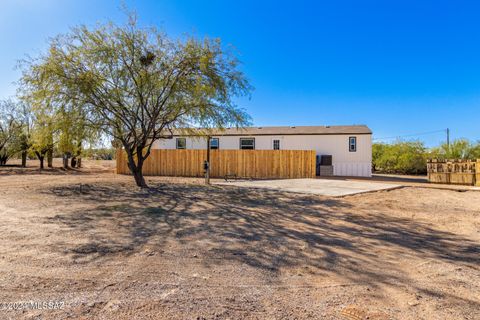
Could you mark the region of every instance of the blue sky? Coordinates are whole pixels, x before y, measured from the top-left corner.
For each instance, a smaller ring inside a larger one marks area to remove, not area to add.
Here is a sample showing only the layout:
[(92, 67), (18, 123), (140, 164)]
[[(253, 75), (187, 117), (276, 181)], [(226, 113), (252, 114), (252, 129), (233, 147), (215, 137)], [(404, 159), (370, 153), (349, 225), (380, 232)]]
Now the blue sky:
[[(155, 24), (174, 37), (183, 37), (187, 34), (198, 36), (220, 37), (225, 44), (232, 44), (237, 49), (244, 71), (255, 89), (250, 99), (241, 99), (237, 102), (252, 115), (255, 125), (307, 125), (366, 124), (371, 127), (376, 138), (401, 136), (441, 130), (449, 126), (452, 138), (464, 137), (474, 140), (480, 139), (480, 34), (480, 1), (411, 1), (407, 0), (397, 1), (341, 1), (182, 1), (178, 0), (138, 1), (123, 1), (131, 9), (137, 11), (141, 25)], [(19, 71), (14, 69), (17, 60), (29, 54), (34, 56), (46, 48), (48, 38), (67, 31), (72, 26), (83, 23), (89, 25), (110, 20), (120, 23), (125, 21), (125, 14), (120, 10), (121, 2), (112, 0), (1, 0), (0, 5), (0, 99), (15, 94), (14, 82), (19, 76)], [(417, 136), (430, 146), (444, 141), (446, 135), (442, 132)]]

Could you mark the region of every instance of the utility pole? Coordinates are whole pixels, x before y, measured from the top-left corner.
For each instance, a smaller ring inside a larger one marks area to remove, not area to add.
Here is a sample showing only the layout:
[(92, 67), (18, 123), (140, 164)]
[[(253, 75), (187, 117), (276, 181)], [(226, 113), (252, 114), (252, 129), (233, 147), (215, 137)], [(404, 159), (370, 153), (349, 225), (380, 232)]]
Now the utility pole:
[(446, 129), (447, 141), (447, 149), (449, 152), (450, 144), (450, 133), (449, 128)]

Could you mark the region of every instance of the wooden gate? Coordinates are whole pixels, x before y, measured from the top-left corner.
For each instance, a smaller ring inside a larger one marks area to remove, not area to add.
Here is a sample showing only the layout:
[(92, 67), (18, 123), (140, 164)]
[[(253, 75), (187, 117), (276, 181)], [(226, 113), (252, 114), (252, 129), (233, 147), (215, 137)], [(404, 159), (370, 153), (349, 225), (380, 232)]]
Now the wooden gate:
[[(210, 150), (210, 176), (219, 178), (228, 175), (235, 175), (242, 178), (315, 178), (316, 153), (314, 150)], [(204, 175), (203, 163), (206, 159), (207, 150), (199, 150), (153, 149), (145, 162), (143, 170), (144, 175), (169, 176), (200, 177)], [(125, 152), (121, 150), (117, 150), (117, 174), (130, 174)]]

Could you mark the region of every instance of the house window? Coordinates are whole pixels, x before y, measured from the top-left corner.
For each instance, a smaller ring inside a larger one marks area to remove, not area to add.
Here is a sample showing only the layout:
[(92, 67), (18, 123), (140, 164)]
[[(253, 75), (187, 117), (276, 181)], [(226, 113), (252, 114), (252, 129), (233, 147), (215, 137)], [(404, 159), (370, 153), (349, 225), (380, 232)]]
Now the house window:
[(255, 149), (255, 139), (253, 138), (240, 138), (240, 149), (249, 149), (251, 150)]
[(186, 138), (176, 138), (176, 149), (186, 149)]
[(219, 139), (217, 138), (211, 138), (210, 141), (210, 149), (219, 149)]
[(356, 152), (357, 148), (357, 144), (356, 137), (349, 137), (349, 151), (352, 152)]
[(274, 139), (273, 142), (273, 149), (276, 150), (280, 150), (280, 140), (276, 139)]

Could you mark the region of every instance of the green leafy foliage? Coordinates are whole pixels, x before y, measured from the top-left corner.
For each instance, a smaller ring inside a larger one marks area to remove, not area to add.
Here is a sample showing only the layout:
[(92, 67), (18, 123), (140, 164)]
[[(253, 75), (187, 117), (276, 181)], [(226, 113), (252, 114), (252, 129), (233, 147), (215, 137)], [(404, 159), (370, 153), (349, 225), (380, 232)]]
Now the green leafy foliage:
[(211, 127), (243, 126), (249, 123), (250, 117), (233, 102), (232, 97), (249, 94), (251, 87), (243, 74), (238, 68), (239, 63), (231, 51), (224, 50), (219, 39), (175, 41), (153, 28), (144, 29), (137, 26), (132, 16), (126, 26), (118, 26), (111, 23), (91, 28), (80, 26), (73, 29), (67, 34), (56, 37), (51, 41), (48, 53), (26, 63), (22, 79), (22, 85), (26, 98), (38, 105), (47, 106), (54, 109), (56, 114), (62, 114), (62, 131), (59, 137), (59, 148), (67, 152), (74, 152), (84, 132), (75, 127), (78, 122), (77, 115), (88, 124), (101, 129), (123, 147), (127, 154), (129, 166), (138, 186), (146, 187), (142, 172), (143, 164), (156, 140), (171, 137), (173, 129), (181, 128), (202, 127), (207, 131)]
[(21, 107), (18, 102), (11, 100), (0, 101), (0, 165), (5, 165), (9, 158), (24, 148), (26, 142), (26, 138), (23, 131), (24, 123), (22, 118), (20, 117)]
[(96, 160), (110, 160), (115, 159), (116, 154), (116, 150), (113, 148), (93, 148), (85, 150), (85, 155), (90, 158)]
[(372, 147), (372, 161), (374, 170), (376, 171), (388, 173), (411, 174), (420, 174), (426, 172), (426, 164), (427, 154), (426, 149), (423, 143), (418, 141), (412, 142), (398, 142), (391, 144), (375, 143)]
[(436, 148), (432, 149), (431, 154), (431, 158), (444, 159), (480, 159), (480, 141), (473, 143), (466, 139), (457, 139), (448, 145), (445, 143)]
[(374, 143), (372, 147), (372, 160), (373, 170), (378, 172), (408, 174), (422, 174), (426, 173), (426, 159), (480, 159), (480, 142), (473, 143), (466, 139), (456, 139), (449, 146), (445, 143), (435, 148), (428, 150), (421, 141), (408, 142), (400, 141), (391, 144), (379, 143)]
[(31, 130), (30, 141), (30, 151), (39, 159), (40, 163), (40, 167), (43, 168), (43, 161), (45, 156), (49, 151), (53, 150), (55, 140), (54, 140), (56, 132), (56, 123), (55, 114), (50, 113), (44, 108), (36, 108), (34, 114), (35, 112), (34, 122)]

